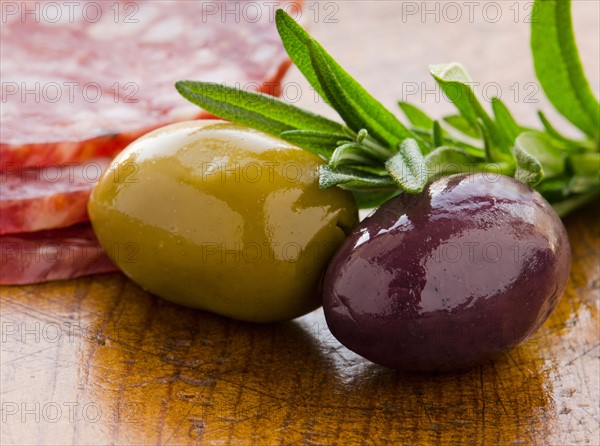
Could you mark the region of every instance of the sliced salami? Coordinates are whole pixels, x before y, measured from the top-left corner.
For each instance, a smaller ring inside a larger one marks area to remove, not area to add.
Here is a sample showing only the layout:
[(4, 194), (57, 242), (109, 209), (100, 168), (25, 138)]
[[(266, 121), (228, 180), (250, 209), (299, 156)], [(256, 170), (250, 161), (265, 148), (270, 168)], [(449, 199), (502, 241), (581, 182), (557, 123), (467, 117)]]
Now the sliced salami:
[(236, 1), (214, 2), (168, 1), (115, 1), (109, 2), (5, 2), (0, 37), (2, 41), (1, 94), (0, 174), (2, 193), (0, 200), (0, 284), (24, 284), (64, 279), (117, 270), (99, 245), (89, 223), (70, 225), (87, 220), (86, 204), (94, 181), (87, 166), (98, 164), (104, 167), (110, 158), (132, 141), (151, 129), (176, 121), (210, 116), (180, 97), (174, 89), (175, 80), (186, 79), (220, 82), (277, 95), (280, 81), (289, 64), (273, 24), (274, 8), (299, 9), (296, 2), (268, 2)]
[(84, 1), (80, 2), (11, 2), (3, 11), (3, 22), (0, 33), (2, 44), (2, 92), (0, 154), (0, 169), (4, 170), (76, 161), (114, 154), (143, 133), (160, 125), (202, 116), (198, 108), (181, 98), (173, 87), (176, 80), (189, 79), (222, 82), (252, 90), (273, 89), (287, 66), (287, 58), (277, 35), (273, 21), (274, 8), (286, 3), (237, 1), (231, 2), (170, 1), (103, 2)]
[(60, 165), (53, 165), (42, 168), (28, 168), (4, 172), (0, 172), (0, 185), (2, 189), (0, 196), (0, 234), (39, 231), (39, 230), (65, 227), (88, 220), (87, 209), (87, 202), (92, 189), (110, 162), (110, 158), (99, 158), (86, 161)]
[(34, 284), (47, 281), (69, 279), (94, 274), (118, 271), (117, 267), (112, 263), (100, 246), (89, 223), (66, 228), (35, 232), (0, 236), (0, 285)]

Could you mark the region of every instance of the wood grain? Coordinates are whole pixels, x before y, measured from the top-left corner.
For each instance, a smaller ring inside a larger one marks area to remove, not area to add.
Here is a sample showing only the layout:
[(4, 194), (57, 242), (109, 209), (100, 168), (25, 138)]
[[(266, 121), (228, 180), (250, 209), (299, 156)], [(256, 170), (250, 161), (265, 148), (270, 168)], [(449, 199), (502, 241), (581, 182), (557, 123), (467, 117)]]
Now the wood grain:
[[(486, 364), (463, 373), (434, 376), (405, 375), (370, 364), (341, 346), (329, 333), (320, 309), (292, 322), (270, 325), (251, 325), (175, 306), (145, 293), (119, 274), (32, 286), (0, 288), (1, 444), (159, 444), (280, 445), (473, 444), (529, 445), (600, 444), (599, 383), (600, 329), (599, 325), (600, 237), (597, 213), (587, 209), (565, 220), (572, 241), (573, 265), (569, 287), (551, 317), (531, 340)], [(406, 73), (405, 79), (419, 83), (428, 62), (445, 62), (439, 56), (462, 60), (485, 80), (500, 75), (503, 88), (533, 79), (527, 50), (521, 50), (527, 24), (502, 22), (495, 27), (481, 20), (461, 28), (459, 24), (423, 25), (412, 21), (398, 26), (398, 3), (338, 2), (337, 24), (311, 23), (315, 33), (351, 71), (391, 107), (402, 85), (390, 82), (390, 73)], [(590, 22), (588, 9), (578, 8), (575, 17), (589, 36), (597, 36), (597, 20)], [(584, 61), (593, 53), (592, 78), (597, 80), (597, 38), (584, 39)], [(477, 62), (489, 56), (481, 49), (491, 47), (498, 51), (500, 70)], [(527, 117), (541, 105), (518, 103), (516, 114)], [(299, 104), (319, 111), (324, 107), (305, 93)], [(287, 79), (307, 88), (295, 71)], [(446, 104), (426, 105), (438, 116)], [(343, 33), (361, 24), (361, 33)]]

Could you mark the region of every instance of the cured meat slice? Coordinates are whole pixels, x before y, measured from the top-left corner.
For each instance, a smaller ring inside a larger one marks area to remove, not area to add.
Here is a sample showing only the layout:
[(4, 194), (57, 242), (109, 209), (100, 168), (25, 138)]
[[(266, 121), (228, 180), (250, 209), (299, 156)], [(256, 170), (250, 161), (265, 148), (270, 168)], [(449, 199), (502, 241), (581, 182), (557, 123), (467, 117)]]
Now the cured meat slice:
[(242, 1), (206, 2), (182, 1), (159, 1), (5, 2), (0, 36), (2, 43), (2, 63), (0, 67), (2, 90), (0, 153), (0, 170), (4, 170), (76, 161), (114, 154), (140, 135), (158, 126), (207, 115), (179, 96), (174, 87), (175, 80), (187, 79), (221, 82), (247, 89), (275, 90), (288, 62), (273, 22), (274, 7), (286, 6), (286, 2), (262, 2)]
[(68, 164), (47, 166), (43, 168), (28, 168), (6, 172), (0, 172), (0, 183), (2, 190), (0, 197), (0, 234), (39, 231), (39, 230), (65, 227), (88, 220), (87, 209), (87, 202), (92, 189), (110, 162), (110, 158), (99, 158), (81, 162), (76, 162)]
[(69, 279), (94, 274), (118, 271), (117, 267), (112, 263), (100, 246), (89, 223), (85, 223), (66, 228), (35, 232), (0, 236), (0, 285), (32, 284), (48, 281)]

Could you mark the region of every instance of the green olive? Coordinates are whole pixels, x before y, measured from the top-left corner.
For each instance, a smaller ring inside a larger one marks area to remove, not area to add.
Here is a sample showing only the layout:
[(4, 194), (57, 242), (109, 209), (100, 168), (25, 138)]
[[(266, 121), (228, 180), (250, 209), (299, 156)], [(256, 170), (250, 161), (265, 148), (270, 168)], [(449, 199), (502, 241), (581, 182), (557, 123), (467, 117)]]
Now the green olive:
[(322, 274), (330, 258), (358, 221), (357, 209), (350, 193), (334, 188), (323, 190), (319, 188), (317, 170), (323, 161), (315, 155), (257, 131), (223, 121), (203, 120), (175, 124), (158, 129), (135, 141), (118, 156), (93, 190), (88, 208), (95, 233), (108, 254), (127, 276), (147, 290), (175, 303), (246, 321), (265, 322), (293, 319), (320, 306), (319, 288)]

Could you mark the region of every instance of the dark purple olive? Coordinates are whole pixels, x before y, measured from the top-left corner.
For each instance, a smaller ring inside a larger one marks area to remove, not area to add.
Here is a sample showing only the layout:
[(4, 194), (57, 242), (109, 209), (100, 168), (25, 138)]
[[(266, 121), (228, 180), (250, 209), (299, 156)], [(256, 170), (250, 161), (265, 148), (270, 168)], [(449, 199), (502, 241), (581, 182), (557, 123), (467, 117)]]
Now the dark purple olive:
[(350, 349), (369, 360), (388, 367), (417, 372), (443, 371), (471, 366), (501, 351), (519, 344), (532, 335), (548, 317), (565, 289), (569, 274), (571, 257), (567, 233), (560, 219), (541, 195), (522, 183), (506, 176), (478, 174), (468, 175), (460, 174), (442, 178), (432, 183), (419, 195), (401, 195), (388, 201), (361, 223), (342, 245), (331, 261), (324, 279), (324, 311), (330, 330), (337, 339)]

